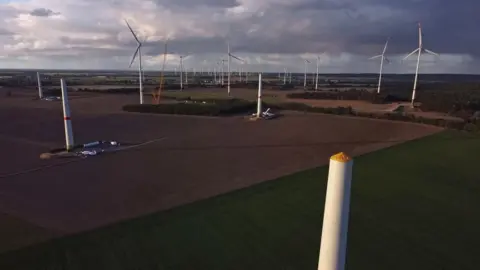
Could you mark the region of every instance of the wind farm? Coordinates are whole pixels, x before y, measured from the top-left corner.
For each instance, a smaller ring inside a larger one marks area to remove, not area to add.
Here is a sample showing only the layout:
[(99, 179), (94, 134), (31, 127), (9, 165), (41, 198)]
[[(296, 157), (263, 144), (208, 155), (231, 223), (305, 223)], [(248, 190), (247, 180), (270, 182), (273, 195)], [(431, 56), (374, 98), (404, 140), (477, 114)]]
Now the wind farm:
[[(421, 63), (436, 65), (420, 58), (425, 53), (442, 61), (442, 55), (425, 48), (422, 27), (418, 22), (418, 48), (404, 57), (395, 34), (368, 48), (360, 63), (373, 68), (371, 73), (326, 73), (337, 64), (335, 50), (320, 46), (282, 61), (268, 68), (249, 53), (232, 33), (210, 45), (219, 49), (213, 57), (192, 46), (179, 46), (179, 37), (147, 35), (148, 29), (141, 20), (122, 20), (128, 52), (119, 65), (125, 70), (0, 70), (0, 120), (4, 123), (0, 136), (0, 159), (0, 269), (413, 269), (475, 269), (480, 262), (473, 247), (478, 236), (478, 177), (472, 168), (480, 159), (472, 153), (480, 147), (480, 124), (475, 117), (480, 111), (479, 77), (472, 75), (419, 74)], [(415, 74), (394, 74), (391, 69), (410, 70), (406, 58), (417, 55)], [(414, 27), (404, 27), (416, 38)]]

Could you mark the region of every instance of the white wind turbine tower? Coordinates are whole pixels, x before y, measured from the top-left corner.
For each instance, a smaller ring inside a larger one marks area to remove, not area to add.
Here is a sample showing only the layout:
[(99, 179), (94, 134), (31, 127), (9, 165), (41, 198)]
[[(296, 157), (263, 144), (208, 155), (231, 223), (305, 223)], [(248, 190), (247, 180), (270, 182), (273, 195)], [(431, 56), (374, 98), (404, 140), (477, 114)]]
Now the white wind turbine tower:
[(304, 60), (305, 64), (304, 75), (304, 89), (306, 89), (307, 83), (307, 67), (308, 63), (312, 63), (309, 60), (305, 59)]
[(231, 82), (231, 69), (230, 71), (231, 63), (231, 59), (232, 57), (242, 62), (244, 62), (243, 60), (232, 54), (231, 55), (230, 49), (230, 45), (228, 41), (227, 42), (227, 46), (228, 58), (227, 62), (228, 68), (227, 88), (228, 95), (230, 96), (231, 88), (230, 86)]
[(37, 82), (39, 95), (39, 99), (43, 99), (43, 92), (41, 83), (40, 74), (38, 71), (36, 74), (37, 78)]
[(379, 94), (381, 89), (381, 82), (382, 78), (383, 64), (385, 60), (388, 64), (390, 61), (386, 57), (385, 55), (387, 48), (389, 40), (389, 38), (387, 38), (387, 40), (385, 44), (384, 48), (381, 55), (374, 56), (369, 59), (372, 59), (381, 58), (380, 69), (379, 76), (377, 93)]
[(422, 24), (418, 23), (419, 35), (419, 47), (405, 57), (403, 60), (407, 59), (410, 56), (418, 52), (416, 70), (412, 95), (411, 104), (412, 108), (414, 106), (414, 102), (416, 93), (417, 84), (418, 80), (418, 76), (419, 66), (421, 54), (422, 52), (436, 56), (438, 56), (438, 54), (429, 50), (424, 48), (423, 45), (421, 25)]
[(315, 90), (318, 90), (318, 85), (319, 69), (319, 64), (321, 60), (321, 56), (325, 53), (320, 54), (322, 55), (317, 56), (316, 63), (316, 68), (315, 85)]
[(179, 71), (180, 75), (180, 90), (183, 90), (183, 59), (189, 56), (188, 54), (184, 55), (181, 55), (180, 58), (180, 73)]
[(284, 70), (283, 83), (285, 86), (286, 84), (287, 70), (285, 66)]
[(143, 73), (142, 67), (141, 50), (142, 44), (137, 37), (133, 30), (130, 26), (127, 20), (125, 19), (126, 24), (136, 41), (138, 45), (133, 56), (129, 66), (130, 68), (138, 54), (139, 62), (139, 84), (140, 100), (140, 104), (144, 104), (143, 95), (143, 76), (142, 71)]

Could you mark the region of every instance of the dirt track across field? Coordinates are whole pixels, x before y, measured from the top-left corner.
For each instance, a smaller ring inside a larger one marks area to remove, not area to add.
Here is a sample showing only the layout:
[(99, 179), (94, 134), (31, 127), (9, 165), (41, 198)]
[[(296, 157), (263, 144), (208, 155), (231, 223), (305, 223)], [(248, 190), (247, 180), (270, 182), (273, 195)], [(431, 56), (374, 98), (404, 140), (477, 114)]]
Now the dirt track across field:
[[(143, 146), (105, 155), (83, 159), (62, 159), (40, 160), (39, 155), (51, 148), (63, 146), (64, 138), (61, 106), (59, 102), (36, 101), (26, 98), (0, 98), (0, 119), (2, 126), (0, 133), (0, 160), (0, 225), (0, 240), (0, 251), (27, 245), (53, 237), (77, 232), (199, 200), (305, 169), (326, 164), (331, 155), (340, 151), (358, 155), (437, 132), (438, 128), (414, 124), (317, 114), (289, 113), (277, 120), (249, 122), (240, 117), (222, 118), (129, 114), (120, 111), (121, 105), (128, 103), (137, 103), (137, 96), (93, 95), (85, 97), (71, 100), (73, 126), (76, 142), (86, 142), (101, 139), (132, 143), (152, 142)], [(25, 232), (31, 233), (27, 238)]]

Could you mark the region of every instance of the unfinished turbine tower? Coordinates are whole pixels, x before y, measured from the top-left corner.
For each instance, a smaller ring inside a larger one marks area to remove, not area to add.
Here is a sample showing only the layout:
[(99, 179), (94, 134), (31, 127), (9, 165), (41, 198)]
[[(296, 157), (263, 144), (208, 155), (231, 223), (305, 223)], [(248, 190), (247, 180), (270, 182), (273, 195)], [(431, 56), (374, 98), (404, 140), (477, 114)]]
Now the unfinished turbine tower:
[(74, 145), (74, 141), (72, 127), (69, 104), (67, 88), (65, 81), (62, 77), (60, 80), (61, 82), (62, 104), (64, 119), (64, 123), (65, 135), (66, 143), (65, 147), (67, 151), (71, 151), (73, 149)]
[(418, 81), (418, 75), (420, 60), (421, 54), (422, 52), (436, 56), (438, 56), (438, 54), (423, 47), (423, 36), (420, 22), (418, 23), (419, 39), (419, 47), (405, 57), (403, 60), (405, 60), (412, 55), (416, 53), (418, 53), (417, 60), (416, 69), (413, 88), (412, 96), (411, 101), (411, 105), (413, 108), (415, 99), (416, 94), (416, 90)]
[(258, 82), (258, 86), (257, 103), (257, 110), (256, 117), (259, 118), (261, 117), (262, 105), (262, 75), (263, 74), (259, 73)]
[(385, 60), (388, 64), (390, 61), (386, 57), (385, 55), (387, 48), (389, 40), (389, 38), (387, 38), (387, 40), (385, 44), (384, 48), (381, 55), (377, 55), (370, 58), (371, 59), (381, 58), (380, 67), (380, 68), (377, 93), (380, 93), (381, 87), (382, 74), (383, 68), (383, 64)]
[(139, 62), (139, 84), (140, 100), (140, 104), (144, 104), (143, 95), (143, 77), (141, 53), (142, 42), (140, 42), (140, 41), (129, 24), (127, 20), (125, 20), (126, 24), (136, 41), (138, 45), (132, 58), (129, 67), (130, 68), (138, 54)]

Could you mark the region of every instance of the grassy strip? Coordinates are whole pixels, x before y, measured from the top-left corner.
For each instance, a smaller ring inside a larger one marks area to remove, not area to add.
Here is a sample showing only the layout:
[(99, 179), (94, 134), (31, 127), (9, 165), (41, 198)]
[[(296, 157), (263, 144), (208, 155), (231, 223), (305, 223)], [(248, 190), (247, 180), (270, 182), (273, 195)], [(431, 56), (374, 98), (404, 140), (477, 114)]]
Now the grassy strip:
[[(28, 248), (3, 254), (0, 258), (0, 269), (210, 269), (316, 269), (327, 173), (327, 167), (321, 167), (192, 204), (85, 233), (52, 241)], [(480, 184), (476, 167), (480, 160), (480, 137), (459, 132), (449, 131), (426, 138), (359, 157), (355, 161), (347, 261), (347, 269), (422, 269), (478, 269), (480, 259), (476, 251), (480, 222)]]

